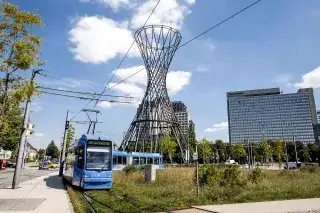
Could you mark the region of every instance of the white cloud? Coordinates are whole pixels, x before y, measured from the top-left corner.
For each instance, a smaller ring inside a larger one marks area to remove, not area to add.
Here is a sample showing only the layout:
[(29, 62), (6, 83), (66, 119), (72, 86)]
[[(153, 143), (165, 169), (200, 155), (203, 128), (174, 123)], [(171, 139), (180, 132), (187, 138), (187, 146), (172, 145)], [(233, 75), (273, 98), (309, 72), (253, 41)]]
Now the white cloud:
[(308, 88), (306, 87), (320, 88), (320, 67), (317, 67), (317, 68), (303, 75), (301, 81), (299, 83), (295, 83), (294, 86), (300, 88)]
[(185, 0), (187, 3), (191, 5), (191, 4), (195, 4), (196, 2), (196, 0)]
[[(128, 28), (128, 22), (124, 22), (120, 23), (115, 21), (114, 20), (99, 16), (86, 16), (80, 18), (76, 21), (75, 25), (69, 32), (69, 40), (73, 47), (70, 49), (73, 54), (75, 59), (86, 63), (92, 63), (96, 64), (103, 63), (120, 55), (124, 55), (127, 51), (133, 40), (132, 32)], [(140, 54), (135, 44), (130, 52), (129, 57), (140, 56)]]
[[(177, 0), (162, 0), (159, 4), (153, 14), (149, 19), (148, 24), (161, 24), (170, 26), (177, 29), (181, 29), (185, 16), (191, 12), (186, 5), (179, 4)], [(145, 21), (146, 21), (157, 2), (157, 0), (149, 0), (135, 8), (134, 14), (131, 21), (131, 27), (135, 29), (142, 27)], [(192, 0), (188, 0), (187, 2), (193, 2)]]
[(281, 74), (277, 76), (272, 80), (273, 82), (278, 84), (287, 86), (288, 87), (292, 86), (292, 75), (290, 74), (284, 73), (286, 74)]
[(214, 124), (212, 128), (208, 128), (203, 131), (205, 132), (215, 132), (224, 130), (228, 129), (228, 122), (222, 122), (218, 124)]
[(43, 137), (45, 135), (42, 133), (35, 133), (35, 135), (34, 133), (35, 137)]
[(97, 104), (99, 108), (100, 107), (106, 109), (111, 108), (112, 107), (112, 103), (111, 103), (107, 101), (103, 101), (101, 102), (100, 102)]
[(169, 93), (175, 94), (182, 90), (182, 89), (190, 83), (191, 74), (190, 72), (182, 71), (172, 71), (168, 73), (167, 78), (167, 88)]
[(103, 4), (104, 6), (112, 8), (116, 13), (120, 8), (125, 8), (129, 6), (129, 7), (131, 6), (132, 8), (133, 4), (133, 1), (131, 0), (80, 0), (80, 2), (84, 2), (86, 3), (90, 2)]

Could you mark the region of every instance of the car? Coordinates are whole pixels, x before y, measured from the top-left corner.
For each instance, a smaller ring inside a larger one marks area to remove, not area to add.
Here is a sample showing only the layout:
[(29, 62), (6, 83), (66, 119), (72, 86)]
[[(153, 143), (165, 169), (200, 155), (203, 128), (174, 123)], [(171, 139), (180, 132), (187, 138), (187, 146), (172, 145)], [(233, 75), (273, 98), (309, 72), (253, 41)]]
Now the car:
[(8, 161), (6, 166), (8, 167), (6, 168), (15, 168), (16, 167), (16, 163), (14, 162), (12, 162)]
[(45, 169), (49, 169), (49, 162), (44, 160), (45, 161), (40, 162), (39, 165), (39, 170)]

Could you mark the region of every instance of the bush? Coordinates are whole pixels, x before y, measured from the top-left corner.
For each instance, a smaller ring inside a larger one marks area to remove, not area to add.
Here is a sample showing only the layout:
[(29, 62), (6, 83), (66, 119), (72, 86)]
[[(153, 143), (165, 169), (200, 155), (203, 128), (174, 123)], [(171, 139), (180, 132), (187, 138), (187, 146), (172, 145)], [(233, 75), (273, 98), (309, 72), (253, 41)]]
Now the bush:
[(131, 173), (138, 171), (138, 168), (134, 165), (129, 165), (125, 167), (124, 166), (123, 171), (128, 174)]
[(262, 170), (261, 168), (253, 168), (255, 169), (251, 170), (248, 177), (251, 182), (255, 183), (259, 183), (265, 176), (265, 175)]
[(304, 166), (299, 169), (304, 172), (314, 173), (320, 170), (318, 166), (312, 166), (306, 165), (308, 166)]
[(215, 186), (213, 185), (228, 186), (242, 186), (246, 184), (246, 183), (243, 177), (239, 168), (239, 166), (235, 165), (225, 165), (219, 164), (221, 165), (206, 165), (200, 168), (199, 171), (199, 183), (204, 186), (204, 185)]

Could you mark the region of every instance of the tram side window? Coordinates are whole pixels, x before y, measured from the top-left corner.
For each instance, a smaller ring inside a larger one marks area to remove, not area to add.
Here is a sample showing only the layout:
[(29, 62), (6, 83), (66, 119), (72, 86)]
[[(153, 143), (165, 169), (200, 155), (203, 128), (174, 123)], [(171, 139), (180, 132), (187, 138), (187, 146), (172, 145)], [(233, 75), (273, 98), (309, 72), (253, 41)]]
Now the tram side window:
[(84, 167), (84, 146), (82, 145), (80, 145), (78, 149), (78, 168), (83, 169)]
[(140, 157), (140, 165), (144, 165), (146, 160), (146, 158), (144, 157)]
[(133, 165), (139, 165), (139, 158), (137, 157), (133, 157)]
[(122, 158), (124, 157), (120, 156), (117, 156), (117, 164), (123, 164), (123, 163), (122, 160), (123, 162)]
[(157, 165), (159, 164), (159, 158), (154, 158), (154, 164)]
[(115, 156), (113, 156), (113, 164), (117, 164), (117, 160), (116, 162), (117, 157)]
[(152, 158), (147, 158), (147, 164), (152, 164), (153, 162), (152, 163)]
[(127, 165), (127, 157), (124, 156), (122, 157), (123, 161), (123, 165)]

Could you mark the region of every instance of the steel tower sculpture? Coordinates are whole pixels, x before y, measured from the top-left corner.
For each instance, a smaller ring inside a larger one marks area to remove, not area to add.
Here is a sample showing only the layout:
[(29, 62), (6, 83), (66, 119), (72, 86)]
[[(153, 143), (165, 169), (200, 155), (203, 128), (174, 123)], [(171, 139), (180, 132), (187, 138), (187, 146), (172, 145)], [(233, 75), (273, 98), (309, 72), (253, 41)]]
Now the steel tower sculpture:
[(167, 72), (173, 57), (181, 41), (181, 34), (176, 30), (170, 27), (162, 25), (150, 25), (139, 28), (135, 34), (135, 39), (140, 51), (146, 67), (148, 80), (145, 95), (129, 128), (126, 133), (120, 148), (121, 150), (148, 152), (161, 152), (160, 139), (166, 136), (170, 136), (174, 137), (180, 149), (183, 158), (185, 161), (183, 150), (186, 150), (186, 144), (175, 115), (167, 92), (166, 83)]

